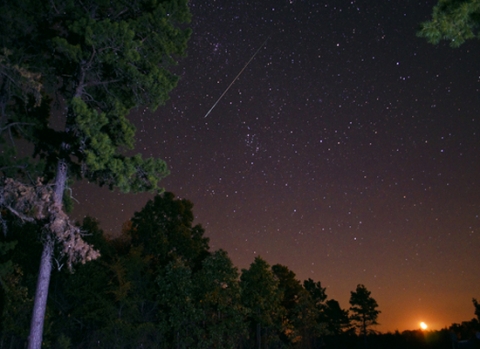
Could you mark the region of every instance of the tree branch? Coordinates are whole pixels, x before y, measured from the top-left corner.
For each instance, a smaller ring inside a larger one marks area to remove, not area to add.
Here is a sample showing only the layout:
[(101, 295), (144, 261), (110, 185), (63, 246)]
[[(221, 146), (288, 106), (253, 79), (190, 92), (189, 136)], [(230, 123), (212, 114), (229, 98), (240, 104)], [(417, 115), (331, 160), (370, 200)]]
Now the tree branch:
[(36, 124), (31, 123), (21, 122), (13, 122), (1, 128), (0, 129), (0, 133), (12, 127), (22, 125), (34, 126)]
[(16, 216), (22, 220), (23, 221), (32, 222), (36, 222), (34, 221), (36, 220), (31, 217), (26, 216), (23, 214), (17, 211), (10, 206), (4, 206), (5, 208), (11, 212)]

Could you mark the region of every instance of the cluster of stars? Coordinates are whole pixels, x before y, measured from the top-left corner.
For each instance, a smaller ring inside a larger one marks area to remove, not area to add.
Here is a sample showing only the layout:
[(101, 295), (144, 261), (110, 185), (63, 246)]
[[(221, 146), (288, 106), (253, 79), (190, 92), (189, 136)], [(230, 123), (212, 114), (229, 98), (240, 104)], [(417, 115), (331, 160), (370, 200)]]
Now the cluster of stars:
[[(324, 3), (295, 1), (251, 3), (239, 1), (221, 7), (215, 2), (191, 2), (193, 35), (188, 47), (188, 56), (174, 69), (181, 78), (167, 105), (152, 113), (146, 109), (133, 115), (138, 131), (138, 149), (167, 160), (172, 173), (164, 182), (165, 189), (193, 201), (198, 222), (205, 226), (213, 247), (226, 249), (239, 268), (247, 267), (257, 255), (292, 268), (300, 279), (313, 276), (327, 286), (327, 294), (345, 306), (350, 292), (360, 282), (372, 290), (384, 317), (380, 319), (386, 330), (404, 329), (398, 306), (405, 308), (414, 293), (421, 294), (425, 307), (431, 298), (427, 291), (437, 287), (450, 294), (457, 290), (452, 284), (465, 282), (457, 276), (480, 261), (471, 246), (479, 243), (480, 184), (477, 178), (480, 171), (478, 132), (480, 128), (477, 113), (480, 109), (478, 52), (480, 45), (454, 51), (446, 46), (434, 47), (415, 37), (415, 27), (429, 15), (431, 4), (379, 3), (362, 6), (354, 0), (341, 7), (334, 0)], [(99, 217), (104, 227), (113, 231), (146, 203), (147, 195), (126, 198), (115, 194), (113, 201), (126, 203), (119, 210), (90, 212)], [(203, 117), (266, 37), (271, 37), (207, 118)], [(471, 298), (480, 294), (453, 296), (469, 310)], [(390, 299), (395, 290), (406, 288), (395, 300)], [(448, 313), (440, 307), (435, 311)]]

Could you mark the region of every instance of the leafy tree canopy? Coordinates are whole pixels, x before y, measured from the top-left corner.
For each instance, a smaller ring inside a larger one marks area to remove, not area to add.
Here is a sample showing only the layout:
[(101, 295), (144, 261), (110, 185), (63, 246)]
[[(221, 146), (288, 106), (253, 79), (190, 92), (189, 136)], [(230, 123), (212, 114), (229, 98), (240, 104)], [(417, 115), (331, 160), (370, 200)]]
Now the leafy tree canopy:
[(277, 279), (279, 284), (279, 288), (283, 295), (282, 305), (284, 306), (287, 311), (291, 311), (295, 306), (298, 300), (299, 296), (303, 289), (300, 281), (296, 279), (296, 274), (286, 266), (280, 264), (276, 264), (272, 266), (272, 270)]
[(193, 207), (193, 203), (185, 199), (177, 199), (173, 193), (167, 192), (156, 196), (146, 204), (142, 210), (134, 214), (130, 231), (132, 244), (136, 246), (142, 246), (144, 253), (152, 256), (153, 260), (163, 266), (178, 257), (188, 261), (192, 268), (196, 265), (200, 265), (202, 259), (208, 255), (208, 245), (209, 239), (203, 236), (205, 230), (199, 225), (193, 225), (194, 216), (192, 211)]
[(326, 292), (326, 288), (325, 288), (321, 286), (321, 282), (316, 282), (310, 278), (303, 282), (303, 285), (306, 291), (308, 291), (313, 301), (316, 308), (321, 309), (323, 308), (324, 304), (323, 305), (324, 302), (327, 298)]

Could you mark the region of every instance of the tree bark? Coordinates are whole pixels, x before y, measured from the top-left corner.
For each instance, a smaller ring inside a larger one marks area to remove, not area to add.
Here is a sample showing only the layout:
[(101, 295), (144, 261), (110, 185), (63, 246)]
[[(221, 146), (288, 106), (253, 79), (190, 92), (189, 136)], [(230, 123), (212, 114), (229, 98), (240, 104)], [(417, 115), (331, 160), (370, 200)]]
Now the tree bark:
[(63, 195), (67, 178), (67, 165), (65, 161), (66, 160), (60, 159), (58, 162), (57, 167), (57, 171), (56, 175), (55, 184), (54, 201), (57, 206), (61, 207), (62, 205)]
[[(50, 232), (45, 232), (43, 246), (35, 295), (34, 304), (28, 341), (28, 349), (41, 349), (42, 346), (44, 321), (47, 303), (50, 279), (52, 268), (52, 260), (54, 248), (54, 239)], [(59, 160), (57, 167), (57, 172), (55, 181), (54, 204), (61, 206), (67, 177), (67, 167), (64, 160)]]
[(44, 320), (48, 295), (49, 284), (50, 280), (52, 263), (52, 259), (54, 244), (53, 238), (49, 235), (44, 243), (42, 252), (35, 296), (33, 312), (31, 322), (30, 332), (28, 344), (28, 349), (40, 349), (42, 345), (43, 330)]

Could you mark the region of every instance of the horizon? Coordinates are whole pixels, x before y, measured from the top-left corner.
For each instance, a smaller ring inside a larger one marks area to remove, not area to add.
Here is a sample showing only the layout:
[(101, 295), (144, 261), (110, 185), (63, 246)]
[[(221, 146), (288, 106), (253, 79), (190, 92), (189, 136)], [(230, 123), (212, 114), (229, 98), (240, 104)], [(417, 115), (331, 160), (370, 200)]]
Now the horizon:
[[(348, 297), (358, 283), (365, 284), (379, 304), (379, 331), (413, 329), (423, 320), (433, 329), (474, 318), (471, 298), (480, 297), (480, 285), (475, 277), (480, 258), (475, 248), (480, 246), (480, 142), (479, 40), (472, 40), (453, 50), (445, 41), (435, 46), (416, 36), (419, 24), (430, 18), (434, 2), (328, 2), (323, 3), (266, 1), (250, 3), (207, 3), (191, 0), (193, 34), (188, 44), (187, 55), (174, 70), (181, 78), (166, 104), (152, 113), (148, 109), (133, 111), (131, 118), (137, 129), (136, 151), (164, 159), (172, 172), (161, 184), (165, 189), (193, 202), (196, 222), (202, 223), (213, 249), (223, 248), (239, 269), (251, 263), (256, 255), (262, 255), (269, 263), (287, 265), (301, 280), (310, 277), (327, 288), (327, 295), (348, 309)], [(119, 194), (80, 183), (73, 188), (78, 203), (73, 214), (77, 219), (89, 214), (99, 219), (107, 233), (120, 232), (122, 223), (144, 206), (151, 194)], [(210, 113), (204, 117), (233, 80), (235, 82)], [(255, 53), (268, 36), (268, 41)]]

